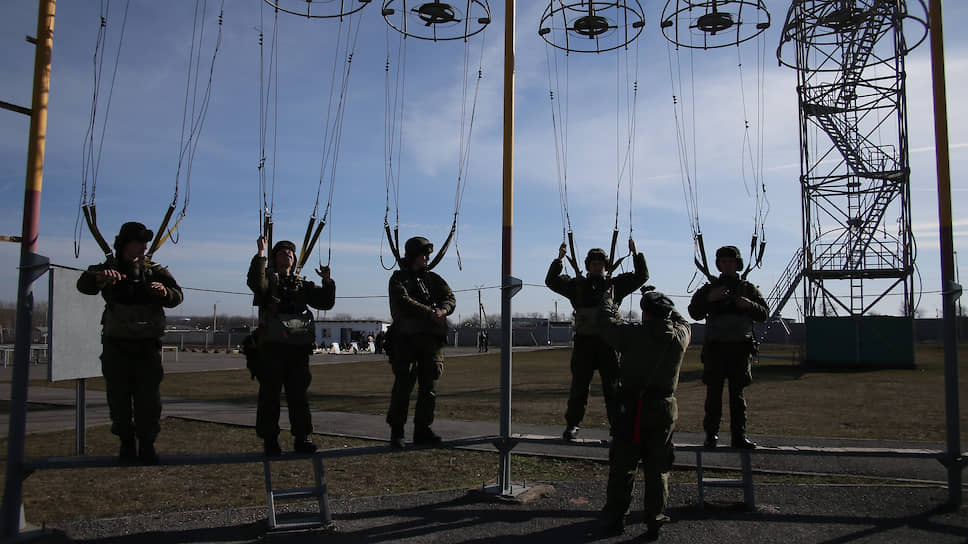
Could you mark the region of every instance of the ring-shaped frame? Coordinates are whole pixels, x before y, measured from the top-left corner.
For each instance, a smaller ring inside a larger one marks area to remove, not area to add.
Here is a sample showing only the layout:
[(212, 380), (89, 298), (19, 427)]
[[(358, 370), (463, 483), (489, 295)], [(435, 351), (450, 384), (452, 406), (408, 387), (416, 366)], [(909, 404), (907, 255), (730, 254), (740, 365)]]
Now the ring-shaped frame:
[[(311, 19), (338, 18), (348, 16), (361, 10), (371, 3), (373, 0), (264, 0), (265, 3), (274, 8), (286, 13)], [(339, 4), (339, 11), (334, 13), (326, 12), (320, 14), (312, 13), (311, 5), (316, 4)], [(306, 5), (305, 11), (298, 11), (294, 9), (288, 9), (282, 4), (298, 4)], [(358, 6), (350, 7), (353, 4), (359, 4)]]
[[(483, 31), (491, 23), (491, 11), (487, 0), (457, 0), (451, 3), (434, 0), (426, 0), (418, 2), (403, 0), (385, 0), (381, 12), (387, 24), (392, 28), (408, 37), (432, 41), (442, 41), (466, 39)], [(463, 4), (463, 13), (453, 4)]]
[[(776, 55), (779, 63), (790, 68), (821, 72), (835, 72), (843, 70), (839, 63), (831, 63), (831, 67), (815, 66), (798, 68), (796, 61), (796, 47), (783, 49), (785, 45), (792, 42), (809, 41), (809, 47), (815, 50), (817, 58), (832, 58), (830, 50), (840, 47), (845, 39), (843, 33), (866, 21), (867, 14), (878, 0), (858, 0), (862, 5), (863, 9), (854, 4), (850, 10), (846, 11), (835, 0), (795, 0), (791, 5), (787, 14)], [(920, 6), (919, 13), (913, 15), (909, 8), (902, 16), (903, 24), (913, 22), (917, 24), (913, 37), (914, 45), (908, 46), (908, 32), (904, 34), (905, 46), (902, 54), (906, 54), (924, 42), (928, 34), (928, 10), (924, 0), (910, 0)], [(870, 65), (886, 64), (891, 59), (883, 59)], [(786, 49), (794, 58), (784, 58), (783, 53)]]
[[(696, 49), (712, 49), (737, 45), (754, 38), (764, 32), (771, 25), (771, 17), (762, 0), (734, 0), (727, 2), (720, 0), (668, 0), (664, 8), (660, 25), (665, 38), (678, 46)], [(684, 25), (687, 29), (685, 37), (679, 32)], [(749, 17), (754, 17), (756, 22), (748, 23)]]
[[(607, 1), (581, 1), (565, 2), (550, 0), (540, 20), (538, 34), (547, 43), (555, 48), (570, 52), (585, 53), (600, 53), (624, 47), (639, 37), (645, 26), (644, 12), (639, 0)], [(587, 47), (580, 46), (588, 43)]]

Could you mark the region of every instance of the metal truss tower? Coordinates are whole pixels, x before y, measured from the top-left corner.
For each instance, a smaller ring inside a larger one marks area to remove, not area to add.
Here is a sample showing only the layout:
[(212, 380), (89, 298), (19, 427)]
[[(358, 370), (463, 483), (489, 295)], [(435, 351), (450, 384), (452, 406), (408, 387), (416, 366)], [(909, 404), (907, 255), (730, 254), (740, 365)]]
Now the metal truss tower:
[(913, 279), (916, 247), (911, 228), (910, 179), (904, 57), (925, 35), (908, 48), (903, 25), (915, 21), (926, 34), (926, 10), (921, 2), (922, 16), (909, 14), (905, 0), (794, 0), (789, 10), (777, 52), (778, 60), (798, 72), (803, 243), (769, 297), (772, 312), (775, 318), (803, 279), (803, 317), (843, 316), (858, 317), (878, 312), (912, 317), (915, 305)]

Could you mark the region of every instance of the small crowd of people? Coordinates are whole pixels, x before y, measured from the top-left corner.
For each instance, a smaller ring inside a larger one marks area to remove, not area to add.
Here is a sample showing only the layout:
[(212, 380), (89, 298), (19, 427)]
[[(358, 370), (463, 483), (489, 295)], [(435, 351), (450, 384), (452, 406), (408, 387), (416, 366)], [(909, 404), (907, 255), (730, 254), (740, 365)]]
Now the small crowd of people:
[[(668, 476), (674, 458), (673, 435), (678, 415), (675, 395), (682, 361), (691, 337), (691, 328), (669, 297), (646, 285), (649, 275), (644, 255), (628, 240), (634, 271), (612, 275), (614, 265), (603, 249), (590, 249), (584, 261), (585, 273), (571, 277), (563, 271), (567, 245), (562, 244), (546, 275), (546, 286), (569, 299), (574, 309), (574, 343), (570, 362), (571, 378), (562, 439), (577, 441), (595, 371), (599, 373), (611, 436), (606, 504), (603, 509), (606, 532), (621, 535), (631, 501), (636, 471), (641, 461), (645, 477), (644, 509), (648, 535), (654, 537), (667, 520)], [(114, 240), (114, 253), (105, 262), (89, 267), (76, 282), (79, 292), (104, 297), (101, 361), (113, 431), (119, 438), (121, 464), (158, 464), (154, 443), (160, 430), (162, 365), (160, 339), (165, 329), (165, 310), (183, 302), (183, 292), (167, 269), (144, 257), (154, 234), (141, 223), (127, 222)], [(243, 345), (249, 370), (259, 383), (255, 430), (269, 458), (282, 455), (279, 420), (284, 389), (295, 453), (315, 453), (308, 391), (312, 378), (308, 362), (316, 339), (310, 308), (329, 310), (335, 305), (335, 284), (327, 265), (315, 269), (320, 285), (296, 274), (296, 245), (284, 239), (270, 248), (265, 237), (259, 237), (246, 279), (259, 313), (259, 327)], [(443, 368), (448, 316), (455, 312), (456, 298), (445, 280), (428, 267), (435, 246), (423, 236), (407, 239), (399, 269), (392, 273), (388, 287), (392, 325), (375, 339), (376, 349), (387, 354), (394, 378), (387, 415), (391, 449), (405, 449), (410, 398), (416, 386), (412, 441), (416, 444), (439, 444), (443, 439), (433, 430), (438, 384)], [(703, 425), (707, 449), (718, 446), (723, 386), (728, 382), (732, 448), (756, 448), (746, 434), (747, 410), (743, 389), (752, 382), (751, 362), (756, 350), (752, 323), (767, 318), (767, 305), (758, 289), (739, 275), (744, 263), (737, 247), (725, 246), (715, 252), (719, 275), (694, 293), (687, 310), (693, 319), (706, 321), (702, 380), (707, 388)], [(618, 309), (623, 299), (641, 287), (641, 323), (620, 319)], [(487, 332), (482, 330), (478, 350), (487, 351)]]

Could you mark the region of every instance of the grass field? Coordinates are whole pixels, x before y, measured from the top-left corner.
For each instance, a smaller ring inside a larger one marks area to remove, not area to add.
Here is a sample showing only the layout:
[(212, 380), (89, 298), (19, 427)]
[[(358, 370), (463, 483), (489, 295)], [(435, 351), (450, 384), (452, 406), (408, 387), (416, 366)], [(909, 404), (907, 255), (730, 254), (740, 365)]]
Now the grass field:
[[(918, 347), (918, 368), (902, 370), (834, 371), (806, 371), (792, 363), (789, 348), (765, 346), (764, 353), (785, 359), (765, 359), (754, 368), (755, 383), (746, 390), (750, 406), (750, 433), (757, 434), (925, 440), (944, 441), (944, 407), (943, 358), (941, 346), (927, 345)], [(31, 523), (50, 523), (82, 517), (98, 517), (156, 510), (184, 510), (265, 505), (261, 464), (219, 466), (130, 468), (41, 471), (25, 480), (24, 500)], [(494, 480), (497, 468), (496, 454), (445, 450), (424, 450), (335, 459), (326, 463), (331, 496), (356, 496), (436, 489), (475, 487)], [(515, 422), (561, 424), (569, 380), (567, 349), (514, 354), (512, 418)], [(440, 385), (437, 417), (468, 420), (495, 420), (498, 416), (499, 353), (448, 358)], [(386, 362), (313, 366), (312, 398), (313, 408), (377, 414), (385, 412), (392, 376)], [(159, 445), (165, 454), (244, 452), (259, 447), (251, 429), (165, 419)], [(162, 388), (163, 395), (255, 404), (257, 387), (245, 370), (166, 375)], [(601, 462), (552, 460), (515, 456), (514, 477), (531, 481), (584, 480), (603, 486), (608, 468)], [(690, 349), (682, 370), (679, 390), (680, 430), (700, 431), (704, 391), (697, 349)], [(73, 432), (28, 436), (26, 457), (69, 455), (73, 448)], [(273, 475), (277, 488), (302, 487), (312, 480), (310, 463), (304, 462), (277, 463), (279, 473)], [(105, 425), (88, 429), (88, 452), (92, 455), (116, 455), (117, 442)], [(598, 384), (594, 386), (585, 425), (604, 427), (605, 414)], [(323, 448), (337, 448), (362, 445), (366, 442), (330, 437), (316, 438)], [(960, 348), (961, 382), (965, 381), (967, 349)], [(693, 471), (675, 473), (673, 481), (693, 481)], [(89, 389), (101, 389), (100, 380), (88, 380)], [(0, 453), (6, 454), (6, 440), (0, 442)]]
[[(747, 390), (750, 434), (921, 440), (943, 442), (945, 434), (945, 415), (943, 352), (939, 345), (919, 345), (916, 369), (849, 371), (808, 371), (793, 363), (793, 347), (764, 346), (762, 354), (780, 358), (763, 359), (754, 368), (754, 382)], [(517, 353), (513, 357), (512, 422), (561, 425), (570, 382), (569, 365), (570, 349)], [(499, 415), (499, 353), (448, 358), (438, 389), (438, 418), (495, 421)], [(393, 376), (385, 362), (313, 366), (311, 404), (318, 409), (376, 414), (385, 413)], [(257, 388), (244, 370), (196, 374), (173, 374), (166, 377), (162, 387), (163, 395), (255, 404)], [(698, 347), (691, 347), (680, 372), (679, 397), (679, 430), (701, 432), (704, 396)], [(606, 427), (606, 416), (599, 383), (594, 383), (584, 426)], [(968, 350), (962, 345), (959, 359), (964, 367), (960, 373), (961, 391), (968, 378)], [(962, 393), (961, 405), (968, 400)], [(963, 429), (968, 421), (962, 418)]]

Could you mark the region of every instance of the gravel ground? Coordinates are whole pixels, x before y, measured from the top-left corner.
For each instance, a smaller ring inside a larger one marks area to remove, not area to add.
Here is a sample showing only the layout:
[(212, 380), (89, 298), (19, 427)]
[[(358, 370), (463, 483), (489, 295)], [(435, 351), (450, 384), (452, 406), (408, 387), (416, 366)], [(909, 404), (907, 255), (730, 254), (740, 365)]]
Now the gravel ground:
[[(240, 543), (374, 542), (496, 543), (501, 542), (621, 542), (637, 540), (643, 533), (641, 495), (637, 494), (624, 536), (605, 539), (597, 515), (604, 501), (604, 483), (559, 482), (545, 488), (535, 499), (515, 504), (461, 489), (330, 501), (338, 531), (310, 530), (283, 532), (266, 530), (266, 508), (145, 514), (125, 518), (78, 521), (57, 529), (65, 532), (36, 538), (37, 542), (109, 543), (114, 544), (191, 543), (235, 544)], [(731, 489), (708, 489), (706, 508), (697, 506), (695, 484), (674, 484), (668, 513), (674, 521), (663, 528), (659, 540), (672, 543), (759, 542), (805, 543), (840, 542), (899, 543), (904, 542), (939, 543), (968, 541), (968, 512), (964, 508), (953, 511), (943, 508), (948, 492), (940, 487), (830, 486), (757, 485), (757, 507), (752, 513), (741, 508), (742, 491)], [(315, 503), (288, 504), (290, 511), (314, 512)]]

